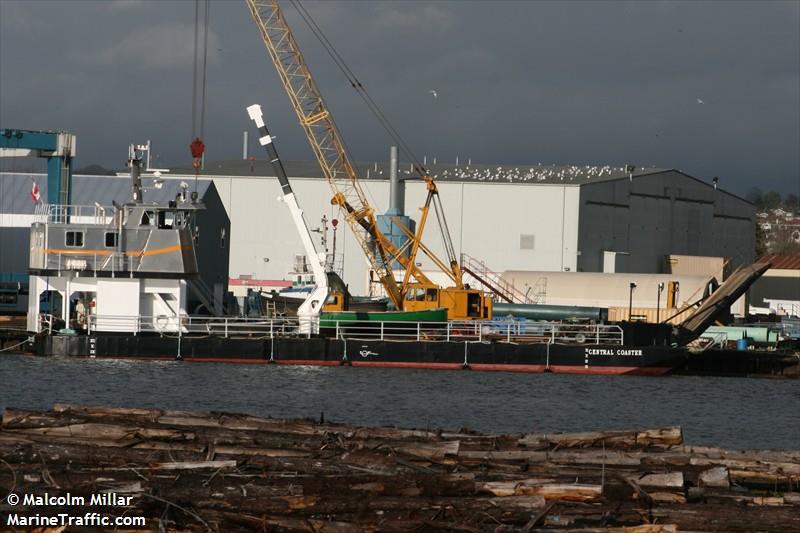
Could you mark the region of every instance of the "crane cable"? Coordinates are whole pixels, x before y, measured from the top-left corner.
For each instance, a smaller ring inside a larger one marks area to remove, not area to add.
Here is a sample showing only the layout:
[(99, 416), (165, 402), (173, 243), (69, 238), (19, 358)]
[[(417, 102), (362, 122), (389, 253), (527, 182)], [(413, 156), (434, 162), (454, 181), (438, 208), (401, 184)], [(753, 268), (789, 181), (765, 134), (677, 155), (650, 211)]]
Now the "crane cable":
[[(190, 150), (193, 158), (192, 166), (195, 170), (195, 176), (194, 191), (197, 192), (197, 182), (205, 147), (203, 140), (204, 136), (206, 101), (207, 59), (208, 53), (208, 35), (210, 4), (209, 0), (204, 0), (204, 8), (202, 38), (202, 58), (200, 54), (200, 0), (195, 0), (194, 41), (193, 69), (192, 106), (192, 125)], [(197, 74), (200, 69), (202, 74)]]
[[(322, 45), (325, 50), (359, 95), (381, 125), (411, 161), (415, 171), (422, 177), (428, 176), (429, 172), (420, 162), (408, 144), (396, 129), (377, 103), (371, 96), (310, 14), (300, 2), (300, 0), (289, 0), (309, 28)], [(442, 240), (450, 263), (457, 262), (456, 256), (441, 200), (436, 193), (433, 204)], [(332, 122), (332, 117), (328, 116)]]
[(315, 36), (354, 89), (359, 95), (372, 113), (393, 140), (399, 145), (401, 149), (412, 162), (415, 170), (423, 177), (427, 175), (427, 171), (415, 155), (409, 146), (359, 80), (310, 14), (298, 0), (290, 0), (291, 4), (295, 7), (303, 20)]

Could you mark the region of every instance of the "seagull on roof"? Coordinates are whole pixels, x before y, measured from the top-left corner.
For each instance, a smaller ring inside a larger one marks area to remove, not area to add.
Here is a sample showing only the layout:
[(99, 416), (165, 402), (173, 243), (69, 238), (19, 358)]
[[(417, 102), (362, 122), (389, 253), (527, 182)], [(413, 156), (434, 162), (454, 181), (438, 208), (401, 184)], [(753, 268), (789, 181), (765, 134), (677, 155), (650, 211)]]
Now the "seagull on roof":
[(429, 90), (428, 92), (436, 99), (438, 98), (438, 94), (436, 90)]

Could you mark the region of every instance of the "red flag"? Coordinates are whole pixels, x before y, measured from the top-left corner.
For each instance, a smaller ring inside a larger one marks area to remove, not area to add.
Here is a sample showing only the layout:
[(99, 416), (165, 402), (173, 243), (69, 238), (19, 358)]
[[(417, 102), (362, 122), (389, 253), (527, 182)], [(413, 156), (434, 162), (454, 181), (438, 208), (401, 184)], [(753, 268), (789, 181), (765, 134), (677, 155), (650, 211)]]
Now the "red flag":
[(40, 200), (40, 193), (39, 188), (35, 181), (35, 180), (32, 179), (33, 185), (32, 184), (31, 196), (34, 202), (34, 203), (38, 203)]

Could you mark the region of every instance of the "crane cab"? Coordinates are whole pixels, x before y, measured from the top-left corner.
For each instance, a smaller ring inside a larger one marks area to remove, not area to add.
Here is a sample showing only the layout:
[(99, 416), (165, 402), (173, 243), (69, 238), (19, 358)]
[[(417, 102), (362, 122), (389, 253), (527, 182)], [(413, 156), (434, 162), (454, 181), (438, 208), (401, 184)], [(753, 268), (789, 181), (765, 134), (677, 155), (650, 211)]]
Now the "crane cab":
[(340, 291), (332, 290), (329, 292), (323, 308), (323, 312), (335, 312), (346, 311), (349, 307), (349, 295)]
[(486, 296), (480, 290), (465, 288), (442, 288), (435, 285), (411, 284), (405, 294), (403, 310), (408, 311), (417, 311), (438, 308), (446, 308), (448, 312), (448, 320), (490, 320), (492, 316), (492, 299)]

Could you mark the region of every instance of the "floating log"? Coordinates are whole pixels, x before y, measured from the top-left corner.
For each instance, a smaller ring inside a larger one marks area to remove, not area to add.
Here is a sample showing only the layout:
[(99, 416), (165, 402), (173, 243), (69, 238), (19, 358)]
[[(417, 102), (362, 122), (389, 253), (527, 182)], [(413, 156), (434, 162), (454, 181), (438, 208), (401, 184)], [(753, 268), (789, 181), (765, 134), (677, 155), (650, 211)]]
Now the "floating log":
[(645, 474), (635, 479), (638, 484), (643, 487), (672, 488), (683, 488), (684, 484), (683, 472), (668, 472), (670, 473), (650, 474)]
[(563, 434), (531, 434), (521, 437), (518, 441), (519, 445), (534, 448), (545, 446), (557, 445), (561, 447), (598, 447), (602, 446), (611, 447), (674, 446), (683, 443), (682, 430), (678, 427), (667, 427), (636, 431), (612, 431)]
[(717, 487), (724, 487), (726, 488), (730, 486), (729, 476), (727, 468), (723, 466), (711, 468), (702, 472), (699, 477), (699, 482), (702, 486)]
[[(194, 531), (392, 531), (421, 530), (462, 531), (534, 531), (544, 528), (639, 532), (690, 530), (800, 530), (800, 451), (739, 451), (683, 446), (680, 427), (564, 434), (485, 434), (474, 432), (365, 427), (308, 420), (283, 420), (228, 413), (201, 413), (154, 409), (95, 407), (58, 404), (49, 412), (6, 408), (0, 429), (0, 489), (24, 494), (79, 495), (110, 493), (133, 495), (131, 507), (101, 511), (148, 517), (147, 530)], [(55, 514), (76, 509), (52, 507), (46, 510)], [(19, 512), (41, 512), (21, 506)]]

